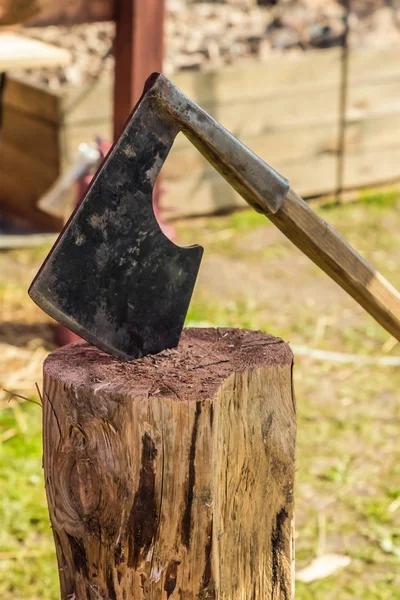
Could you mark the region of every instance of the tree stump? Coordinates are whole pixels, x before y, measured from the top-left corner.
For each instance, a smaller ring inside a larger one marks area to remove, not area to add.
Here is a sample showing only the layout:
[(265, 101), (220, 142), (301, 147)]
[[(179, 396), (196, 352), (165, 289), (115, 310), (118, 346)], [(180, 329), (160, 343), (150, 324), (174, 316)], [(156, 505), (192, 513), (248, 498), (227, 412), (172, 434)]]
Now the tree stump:
[(292, 531), (296, 417), (292, 381), (293, 356), (288, 346), (282, 340), (257, 331), (220, 329), (185, 329), (180, 347), (125, 364), (88, 344), (73, 344), (53, 352), (44, 364), (44, 467), (48, 504), (55, 540), (63, 600), (139, 600), (143, 599), (288, 600), (292, 599), (293, 569)]

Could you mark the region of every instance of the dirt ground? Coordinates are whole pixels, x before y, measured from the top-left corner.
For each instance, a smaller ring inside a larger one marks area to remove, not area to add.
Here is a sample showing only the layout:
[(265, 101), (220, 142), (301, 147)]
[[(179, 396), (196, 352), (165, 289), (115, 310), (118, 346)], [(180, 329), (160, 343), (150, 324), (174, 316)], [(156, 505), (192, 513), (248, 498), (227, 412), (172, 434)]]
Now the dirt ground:
[[(400, 581), (400, 405), (399, 397), (400, 367), (383, 367), (373, 362), (381, 357), (400, 356), (400, 346), (350, 298), (285, 239), (267, 220), (250, 210), (222, 217), (182, 221), (176, 225), (180, 244), (201, 243), (206, 251), (187, 322), (192, 326), (208, 324), (262, 329), (295, 345), (357, 355), (344, 364), (296, 355), (295, 384), (298, 410), (296, 559), (299, 572), (316, 557), (333, 553), (350, 558), (350, 564), (323, 579), (309, 583), (297, 582), (296, 598), (302, 600), (393, 600), (399, 597)], [(0, 518), (0, 598), (55, 600), (57, 596), (57, 570), (47, 514), (41, 466), (41, 407), (0, 392)], [(41, 383), (41, 363), (52, 347), (53, 323), (26, 297), (26, 289), (48, 248), (0, 253), (0, 387), (38, 401), (35, 382)], [(400, 288), (400, 210), (400, 200), (397, 190), (379, 193), (363, 193), (358, 202), (337, 207), (328, 203), (318, 208), (325, 219), (333, 225), (396, 286)], [(372, 359), (367, 366), (362, 357)]]

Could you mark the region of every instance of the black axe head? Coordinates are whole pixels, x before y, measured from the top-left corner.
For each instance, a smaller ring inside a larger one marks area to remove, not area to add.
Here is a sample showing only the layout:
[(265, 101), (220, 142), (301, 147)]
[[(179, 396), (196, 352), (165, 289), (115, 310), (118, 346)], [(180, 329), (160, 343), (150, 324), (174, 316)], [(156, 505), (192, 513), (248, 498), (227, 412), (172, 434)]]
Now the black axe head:
[(394, 336), (400, 340), (400, 294), (331, 228), (289, 187), (289, 182), (244, 145), (160, 74), (153, 74), (148, 80), (142, 97), (130, 118), (122, 135), (105, 161), (82, 203), (75, 212), (31, 286), (30, 295), (49, 314), (87, 340), (110, 353), (125, 359), (131, 359), (172, 347), (178, 343), (203, 252), (201, 247), (178, 248), (161, 233), (152, 209), (152, 189), (177, 133), (181, 130), (210, 163), (249, 204), (273, 221), (285, 235), (347, 291)]
[(109, 353), (126, 360), (137, 358), (177, 346), (187, 312), (204, 249), (197, 245), (185, 248), (178, 247), (163, 234), (153, 212), (152, 201), (153, 186), (180, 127), (164, 114), (154, 109), (154, 99), (151, 93), (154, 77), (148, 84), (142, 97), (127, 123), (124, 131), (99, 170), (84, 198), (68, 222), (29, 289), (29, 295), (48, 314), (86, 340)]
[(199, 245), (181, 249), (164, 236), (155, 218), (152, 206), (153, 186), (178, 132), (182, 131), (203, 155), (249, 204), (266, 215), (277, 213), (289, 189), (289, 183), (221, 126), (162, 75), (154, 73), (146, 83), (143, 95), (129, 119), (122, 134), (100, 168), (83, 200), (70, 219), (31, 286), (29, 294), (39, 306), (61, 323), (94, 345), (123, 359), (132, 359), (173, 347), (178, 343), (199, 268), (203, 250)]

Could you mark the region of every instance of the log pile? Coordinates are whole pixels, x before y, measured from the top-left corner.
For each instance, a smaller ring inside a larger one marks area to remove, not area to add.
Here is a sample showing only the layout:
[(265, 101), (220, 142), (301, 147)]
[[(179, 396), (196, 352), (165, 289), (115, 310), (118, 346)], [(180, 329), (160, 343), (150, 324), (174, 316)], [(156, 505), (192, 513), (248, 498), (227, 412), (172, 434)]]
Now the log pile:
[[(300, 53), (310, 48), (324, 48), (340, 45), (343, 28), (344, 9), (340, 0), (229, 0), (223, 2), (203, 2), (192, 0), (167, 0), (165, 74), (170, 75), (185, 69), (214, 70), (226, 64), (235, 64), (253, 59), (267, 61), (273, 55), (284, 52)], [(44, 84), (54, 92), (65, 85), (79, 86), (96, 77), (100, 71), (113, 72), (113, 58), (111, 54), (104, 58), (111, 46), (114, 33), (113, 23), (95, 23), (70, 27), (33, 28), (26, 30), (27, 35), (70, 49), (74, 58), (73, 63), (65, 69), (41, 70), (22, 74), (25, 81)], [(350, 23), (351, 31), (351, 45), (355, 47), (395, 43), (400, 41), (400, 5), (394, 2), (391, 6), (384, 0), (353, 0)]]

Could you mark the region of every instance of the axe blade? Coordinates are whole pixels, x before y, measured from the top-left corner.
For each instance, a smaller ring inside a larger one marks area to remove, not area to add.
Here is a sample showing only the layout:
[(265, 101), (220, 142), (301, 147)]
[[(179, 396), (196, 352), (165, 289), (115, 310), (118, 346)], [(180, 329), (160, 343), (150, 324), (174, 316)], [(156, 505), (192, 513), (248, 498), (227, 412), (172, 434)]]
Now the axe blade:
[(179, 129), (171, 120), (158, 116), (144, 95), (132, 115), (126, 128), (99, 170), (84, 198), (71, 217), (30, 287), (29, 295), (45, 312), (89, 342), (124, 360), (131, 360), (177, 346), (179, 341), (203, 254), (203, 247), (196, 245), (185, 248), (178, 247), (163, 234), (153, 212), (152, 201), (153, 186)]
[(83, 201), (64, 230), (30, 289), (30, 295), (44, 310), (85, 339), (110, 353), (125, 359), (132, 359), (177, 345), (195, 282), (203, 250), (200, 246), (179, 249), (162, 234), (152, 210), (152, 191), (156, 178), (178, 132), (182, 131), (210, 163), (249, 204), (266, 216), (301, 250), (365, 308), (386, 330), (400, 340), (400, 294), (335, 231), (290, 188), (289, 182), (244, 145), (160, 74), (153, 74), (146, 83), (143, 95), (126, 126), (125, 130), (104, 163)]

